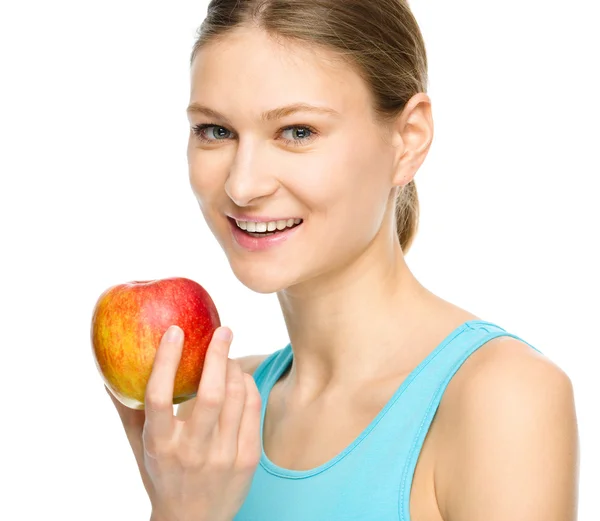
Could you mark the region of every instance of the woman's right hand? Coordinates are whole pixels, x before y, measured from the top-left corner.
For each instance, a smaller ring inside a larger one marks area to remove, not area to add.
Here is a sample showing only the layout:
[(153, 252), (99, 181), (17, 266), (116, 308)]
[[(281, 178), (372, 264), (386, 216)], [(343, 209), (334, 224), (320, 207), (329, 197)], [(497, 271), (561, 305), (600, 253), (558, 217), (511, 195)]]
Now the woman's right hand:
[[(183, 333), (180, 328), (171, 326), (161, 340), (146, 389), (144, 411), (130, 409), (122, 404), (106, 389), (118, 411), (137, 462), (144, 484), (152, 505), (153, 521), (231, 521), (240, 509), (248, 493), (261, 453), (260, 425), (261, 398), (252, 375), (243, 372), (238, 361), (228, 357), (232, 334), (228, 328), (220, 327), (214, 333), (208, 348), (193, 410), (185, 421), (174, 416), (172, 399), (175, 375), (179, 365), (183, 343)], [(178, 333), (179, 339), (168, 336), (171, 331)], [(224, 339), (218, 333), (226, 333)]]

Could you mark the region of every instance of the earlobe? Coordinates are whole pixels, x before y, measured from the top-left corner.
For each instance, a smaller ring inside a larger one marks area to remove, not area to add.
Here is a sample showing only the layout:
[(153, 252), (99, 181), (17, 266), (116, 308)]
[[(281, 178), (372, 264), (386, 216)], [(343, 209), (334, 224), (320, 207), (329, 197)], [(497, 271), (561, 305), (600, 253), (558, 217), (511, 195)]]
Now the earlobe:
[(405, 186), (413, 180), (419, 167), (414, 165), (414, 162), (410, 162), (405, 166), (397, 170), (395, 174), (393, 179), (392, 184), (401, 188)]

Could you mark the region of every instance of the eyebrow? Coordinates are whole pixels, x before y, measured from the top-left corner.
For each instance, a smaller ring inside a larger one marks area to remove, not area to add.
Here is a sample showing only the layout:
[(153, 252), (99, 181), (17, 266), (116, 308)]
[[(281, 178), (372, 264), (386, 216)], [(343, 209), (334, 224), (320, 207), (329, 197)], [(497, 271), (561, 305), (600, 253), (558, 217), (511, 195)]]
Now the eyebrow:
[[(312, 105), (305, 103), (297, 103), (281, 107), (266, 111), (261, 114), (261, 121), (266, 122), (280, 119), (297, 112), (308, 112), (335, 116), (338, 117), (342, 115), (339, 112), (329, 107)], [(203, 114), (212, 118), (220, 119), (230, 124), (229, 120), (219, 112), (197, 103), (191, 103), (185, 111), (189, 114), (195, 113)]]

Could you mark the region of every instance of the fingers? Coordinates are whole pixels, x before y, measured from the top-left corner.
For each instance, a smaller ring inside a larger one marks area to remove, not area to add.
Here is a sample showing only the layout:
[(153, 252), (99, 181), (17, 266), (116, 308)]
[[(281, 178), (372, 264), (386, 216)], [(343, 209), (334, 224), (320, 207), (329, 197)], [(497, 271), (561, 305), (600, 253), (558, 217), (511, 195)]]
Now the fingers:
[(243, 374), (239, 361), (228, 359), (225, 399), (218, 423), (219, 431), (219, 444), (221, 449), (228, 454), (235, 460), (237, 454), (239, 429), (246, 398), (246, 386)]
[(145, 394), (146, 433), (155, 443), (165, 442), (171, 439), (175, 419), (173, 413), (173, 398), (174, 382), (181, 356), (183, 345), (183, 331), (177, 326), (171, 326), (163, 336), (156, 353), (151, 374), (148, 381)]
[(262, 452), (262, 440), (260, 424), (261, 424), (262, 398), (252, 375), (248, 374), (243, 374), (246, 390), (246, 398), (238, 433), (238, 445), (237, 452), (239, 465), (253, 470), (259, 462)]
[(221, 453), (215, 458), (221, 463), (237, 463), (245, 468), (254, 469), (258, 463), (262, 450), (260, 427), (262, 400), (252, 375), (243, 373), (239, 362), (228, 357), (232, 338), (221, 338), (219, 332), (231, 333), (229, 329), (221, 327), (216, 330), (208, 348), (194, 407), (186, 423), (185, 435), (188, 446), (209, 448), (215, 439), (219, 447), (212, 447)]
[(231, 329), (224, 327), (219, 327), (215, 331), (207, 350), (195, 404), (188, 422), (190, 428), (186, 429), (191, 440), (195, 444), (206, 444), (211, 440), (225, 401), (229, 349), (231, 344), (232, 336)]

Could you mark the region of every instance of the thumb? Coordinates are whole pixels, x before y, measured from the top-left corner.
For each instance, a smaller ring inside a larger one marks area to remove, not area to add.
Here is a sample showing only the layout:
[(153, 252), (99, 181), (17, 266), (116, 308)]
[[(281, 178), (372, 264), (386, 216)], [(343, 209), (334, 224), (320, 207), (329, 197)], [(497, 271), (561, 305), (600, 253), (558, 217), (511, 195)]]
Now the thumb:
[(132, 409), (122, 404), (114, 395), (108, 387), (104, 385), (106, 391), (118, 412), (119, 416), (128, 435), (132, 434), (135, 435), (141, 435), (145, 421), (145, 411)]
[(142, 436), (145, 422), (145, 410), (136, 410), (125, 406), (117, 399), (105, 384), (105, 389), (112, 401), (119, 414), (129, 442), (131, 447), (146, 490), (151, 497), (151, 493), (153, 486), (144, 465), (144, 449)]

